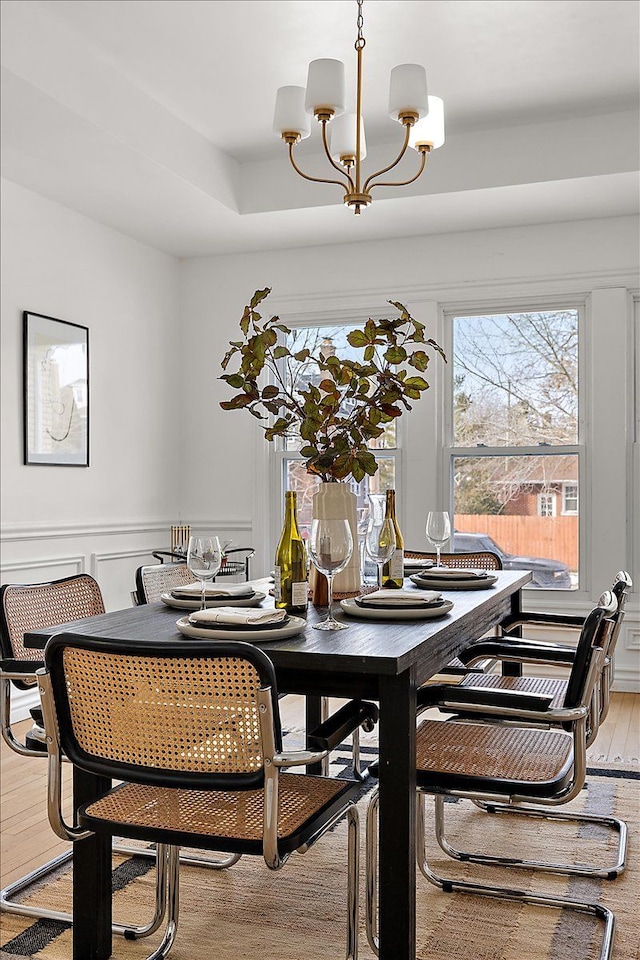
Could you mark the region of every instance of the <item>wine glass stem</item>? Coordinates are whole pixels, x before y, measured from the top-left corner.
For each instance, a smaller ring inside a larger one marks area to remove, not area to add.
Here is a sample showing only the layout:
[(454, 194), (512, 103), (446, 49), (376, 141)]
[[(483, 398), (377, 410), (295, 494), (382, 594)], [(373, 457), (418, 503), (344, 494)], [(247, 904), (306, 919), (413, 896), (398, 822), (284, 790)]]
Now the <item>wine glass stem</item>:
[(439, 568), (440, 564), (440, 559), (441, 547), (440, 545), (436, 545), (436, 553), (437, 557), (436, 564)]
[(201, 609), (204, 610), (206, 609), (206, 583), (205, 579), (202, 579), (202, 590)]
[(378, 587), (382, 588), (383, 584), (383, 574), (384, 562), (378, 562)]
[(332, 611), (333, 587), (333, 574), (327, 574), (328, 590), (328, 613), (327, 622), (333, 622)]

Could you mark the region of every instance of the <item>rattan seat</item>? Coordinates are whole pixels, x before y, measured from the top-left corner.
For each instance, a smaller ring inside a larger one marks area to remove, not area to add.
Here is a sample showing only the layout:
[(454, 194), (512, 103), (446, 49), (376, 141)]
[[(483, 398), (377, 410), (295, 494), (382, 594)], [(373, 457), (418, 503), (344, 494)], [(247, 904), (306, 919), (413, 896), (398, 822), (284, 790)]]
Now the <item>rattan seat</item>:
[(417, 787), (427, 789), (437, 786), (447, 789), (465, 789), (473, 778), (473, 789), (501, 792), (548, 796), (551, 790), (559, 791), (565, 788), (571, 777), (573, 739), (570, 734), (555, 730), (535, 730), (497, 725), (427, 720), (421, 723), (417, 730), (416, 755)]
[(460, 687), (487, 688), (491, 689), (532, 693), (551, 697), (550, 708), (558, 708), (562, 706), (566, 695), (567, 685), (567, 680), (559, 678), (523, 677), (502, 676), (495, 674), (475, 674), (464, 677), (460, 682)]
[[(109, 832), (118, 832), (118, 825), (127, 827), (129, 834), (137, 839), (189, 846), (195, 837), (202, 848), (224, 850), (229, 839), (233, 839), (233, 849), (260, 855), (262, 851), (264, 824), (264, 790), (214, 792), (151, 787), (139, 784), (125, 784), (99, 800), (79, 809), (79, 823), (99, 833), (105, 821), (109, 823)], [(319, 812), (343, 803), (344, 797), (353, 794), (355, 784), (349, 781), (281, 773), (279, 780), (278, 815), (278, 845), (282, 856), (299, 847), (305, 840)]]

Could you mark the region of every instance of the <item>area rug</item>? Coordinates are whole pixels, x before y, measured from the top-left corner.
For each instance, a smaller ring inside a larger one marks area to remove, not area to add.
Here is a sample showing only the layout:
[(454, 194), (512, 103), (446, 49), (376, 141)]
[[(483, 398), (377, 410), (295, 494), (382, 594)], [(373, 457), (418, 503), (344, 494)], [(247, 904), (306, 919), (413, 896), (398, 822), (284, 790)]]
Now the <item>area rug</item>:
[[(346, 826), (344, 820), (305, 855), (294, 855), (280, 872), (270, 872), (259, 858), (244, 857), (230, 869), (219, 872), (194, 867), (181, 869), (179, 930), (171, 955), (174, 960), (338, 960), (345, 955)], [(418, 874), (417, 956), (423, 960), (588, 960), (598, 957), (602, 926), (596, 919), (575, 913), (462, 894), (446, 894), (431, 886)], [(638, 960), (640, 932), (640, 875), (638, 844), (640, 774), (634, 768), (602, 764), (589, 770), (587, 786), (571, 806), (577, 810), (612, 813), (625, 819), (630, 827), (628, 867), (615, 881), (555, 877), (521, 870), (492, 869), (456, 863), (443, 856), (434, 841), (429, 856), (437, 873), (557, 894), (603, 903), (616, 914), (614, 960)], [(569, 861), (574, 857), (591, 863), (611, 854), (615, 840), (598, 828), (487, 815), (466, 801), (446, 803), (450, 840), (464, 848)], [(67, 924), (2, 915), (1, 959), (71, 960), (72, 934)], [(119, 859), (114, 870), (114, 915), (121, 920), (143, 923), (151, 916), (154, 889), (153, 872), (141, 858)], [(70, 870), (64, 868), (28, 898), (64, 910), (70, 904)], [(124, 960), (143, 960), (159, 942), (160, 932), (145, 940), (130, 942), (114, 936), (114, 957)], [(361, 851), (364, 865), (364, 820), (369, 788), (365, 788), (359, 805), (362, 817)], [(337, 756), (331, 772), (344, 775), (349, 762), (346, 752)], [(374, 958), (361, 924), (360, 960)], [(361, 917), (364, 913), (364, 868), (362, 872)], [(365, 754), (374, 754), (373, 748), (365, 747)]]

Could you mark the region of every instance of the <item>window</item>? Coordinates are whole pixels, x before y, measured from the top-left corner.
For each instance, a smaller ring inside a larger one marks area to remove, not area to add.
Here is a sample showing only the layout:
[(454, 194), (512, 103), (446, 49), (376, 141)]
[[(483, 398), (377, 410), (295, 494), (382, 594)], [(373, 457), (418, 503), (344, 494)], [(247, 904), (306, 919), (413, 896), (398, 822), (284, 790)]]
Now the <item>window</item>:
[[(578, 587), (578, 499), (581, 447), (579, 442), (578, 371), (579, 313), (575, 309), (451, 316), (452, 330), (452, 409), (449, 452), (455, 532), (453, 549), (460, 549), (455, 534), (493, 540), (502, 556), (505, 567), (532, 569), (532, 587), (566, 589)], [(558, 516), (557, 503), (560, 496), (562, 507)]]
[(577, 484), (571, 483), (564, 483), (562, 490), (562, 511), (563, 515), (576, 515), (578, 512), (578, 488)]
[(545, 517), (553, 517), (556, 513), (556, 498), (555, 494), (538, 494), (538, 516)]
[[(367, 498), (369, 493), (382, 493), (388, 488), (395, 488), (398, 480), (396, 466), (397, 450), (397, 425), (395, 421), (386, 425), (384, 434), (372, 442), (371, 448), (375, 453), (379, 469), (373, 477), (365, 477), (359, 484), (352, 480), (348, 481), (358, 499), (358, 519), (364, 524), (368, 516), (369, 503)], [(299, 439), (290, 437), (283, 442), (276, 452), (281, 461), (280, 477), (282, 494), (287, 490), (297, 491), (298, 521), (302, 532), (311, 528), (313, 496), (320, 481), (307, 473), (298, 452), (302, 445)], [(326, 325), (293, 329), (287, 339), (287, 346), (293, 351), (300, 351), (306, 347), (314, 354), (319, 347), (326, 356), (331, 352), (339, 352), (341, 356), (359, 356), (348, 343), (347, 336), (351, 330), (362, 326), (360, 322), (349, 325)], [(305, 366), (303, 362), (282, 372), (290, 381), (305, 377)], [(315, 374), (315, 369), (310, 367), (310, 375)]]

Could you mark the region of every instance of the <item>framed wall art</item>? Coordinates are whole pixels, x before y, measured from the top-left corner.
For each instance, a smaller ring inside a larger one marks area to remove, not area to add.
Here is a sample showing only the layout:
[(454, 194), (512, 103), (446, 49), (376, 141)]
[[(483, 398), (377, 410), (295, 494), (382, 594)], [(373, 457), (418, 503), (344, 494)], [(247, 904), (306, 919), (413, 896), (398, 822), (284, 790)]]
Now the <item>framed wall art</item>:
[(23, 315), (24, 407), (24, 464), (89, 466), (89, 379), (88, 328), (43, 315), (25, 311)]

